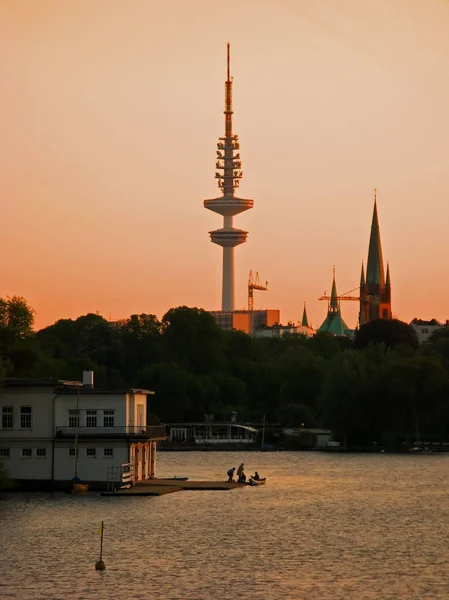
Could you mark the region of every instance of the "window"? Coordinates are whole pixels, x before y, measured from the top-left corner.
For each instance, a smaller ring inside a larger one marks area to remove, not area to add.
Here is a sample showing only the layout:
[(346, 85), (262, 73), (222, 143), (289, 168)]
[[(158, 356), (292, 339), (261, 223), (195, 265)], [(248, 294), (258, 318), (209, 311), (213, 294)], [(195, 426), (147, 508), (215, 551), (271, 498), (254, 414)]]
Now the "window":
[(75, 457), (75, 448), (69, 448), (69, 457)]
[(106, 427), (114, 427), (114, 410), (104, 410), (103, 413), (103, 426)]
[(428, 334), (428, 328), (424, 328), (421, 330), (422, 334)]
[(30, 448), (22, 448), (22, 457), (25, 458), (31, 458), (32, 456), (32, 449)]
[(87, 410), (86, 413), (86, 427), (97, 427), (97, 411), (95, 410)]
[(5, 458), (10, 458), (10, 448), (0, 448), (0, 457)]
[(79, 426), (79, 410), (74, 409), (68, 411), (69, 413), (69, 427), (74, 428), (80, 427)]
[(89, 457), (96, 457), (96, 449), (94, 448), (87, 448), (86, 451), (86, 456)]
[(2, 429), (12, 429), (13, 427), (13, 407), (11, 406), (3, 406), (2, 409)]
[(36, 451), (36, 457), (42, 458), (46, 458), (46, 448), (37, 448)]
[(22, 406), (20, 409), (20, 428), (23, 429), (31, 429), (32, 427), (32, 407), (30, 406)]
[(104, 457), (108, 458), (113, 457), (113, 448), (104, 448)]

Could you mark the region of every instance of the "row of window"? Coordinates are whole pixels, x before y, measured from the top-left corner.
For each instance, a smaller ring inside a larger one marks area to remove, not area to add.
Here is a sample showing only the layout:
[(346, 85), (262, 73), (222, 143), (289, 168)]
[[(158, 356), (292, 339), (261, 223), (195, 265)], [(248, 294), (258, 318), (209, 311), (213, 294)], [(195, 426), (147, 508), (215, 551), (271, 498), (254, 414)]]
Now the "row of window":
[[(32, 406), (20, 406), (20, 429), (32, 429)], [(14, 424), (13, 419), (13, 406), (2, 406), (1, 423), (1, 429), (13, 429)], [(98, 410), (86, 410), (85, 425), (87, 427), (98, 427)], [(102, 410), (103, 416), (103, 427), (115, 427), (115, 410)], [(69, 415), (69, 427), (80, 427), (80, 410), (73, 409), (68, 411)]]
[[(85, 456), (88, 457), (95, 458), (97, 455), (97, 449), (95, 448), (86, 448), (85, 451)], [(107, 458), (111, 458), (115, 455), (114, 454), (113, 448), (104, 448), (103, 451), (103, 457)], [(75, 449), (70, 447), (69, 452), (69, 456), (74, 458), (75, 454)]]
[[(20, 429), (32, 429), (32, 406), (20, 406)], [(13, 429), (13, 406), (2, 406), (2, 419), (1, 421), (2, 429)]]
[[(88, 427), (97, 427), (98, 423), (98, 410), (86, 410), (85, 413), (86, 413), (85, 426)], [(114, 410), (103, 410), (103, 427), (114, 427), (115, 419)], [(69, 413), (69, 427), (80, 427), (80, 410), (72, 409), (68, 411)]]
[[(21, 448), (21, 454), (22, 458), (33, 458), (33, 448)], [(34, 448), (36, 458), (46, 458), (47, 454), (47, 448)], [(11, 448), (0, 448), (0, 458), (10, 458), (11, 454)]]
[[(37, 458), (47, 458), (47, 448), (34, 448), (34, 456)], [(21, 448), (21, 454), (22, 458), (33, 458), (33, 448), (27, 448)], [(97, 454), (97, 448), (85, 448), (85, 456), (87, 457), (96, 458)], [(0, 458), (11, 458), (11, 448), (0, 448)], [(107, 458), (111, 458), (114, 456), (114, 452), (113, 448), (103, 448), (103, 457)], [(71, 447), (68, 451), (69, 457), (75, 457), (75, 449)]]

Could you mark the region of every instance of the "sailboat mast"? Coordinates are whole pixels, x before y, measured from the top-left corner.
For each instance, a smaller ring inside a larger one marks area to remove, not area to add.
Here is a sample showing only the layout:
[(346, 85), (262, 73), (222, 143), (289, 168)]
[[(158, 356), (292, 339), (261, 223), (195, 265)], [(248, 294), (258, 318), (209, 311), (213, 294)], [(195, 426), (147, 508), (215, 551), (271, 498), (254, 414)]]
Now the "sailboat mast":
[(262, 438), (261, 448), (263, 451), (264, 446), (265, 432), (265, 425), (266, 417), (264, 413), (263, 419), (263, 423)]
[(420, 434), (418, 417), (418, 413), (417, 406), (415, 406), (415, 421), (416, 435), (417, 443), (419, 446), (421, 442), (420, 439)]
[(76, 482), (78, 474), (78, 442), (79, 424), (80, 420), (79, 409), (79, 387), (77, 387), (77, 395), (76, 414), (76, 418), (75, 441), (75, 454), (74, 477), (74, 481)]

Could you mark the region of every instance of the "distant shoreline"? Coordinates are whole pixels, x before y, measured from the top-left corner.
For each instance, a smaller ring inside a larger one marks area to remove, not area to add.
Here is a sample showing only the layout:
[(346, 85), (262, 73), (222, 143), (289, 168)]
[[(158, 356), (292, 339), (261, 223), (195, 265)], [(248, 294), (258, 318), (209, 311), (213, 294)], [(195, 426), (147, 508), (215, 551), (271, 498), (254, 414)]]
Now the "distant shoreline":
[(402, 449), (398, 448), (378, 447), (355, 447), (306, 448), (264, 447), (263, 450), (260, 446), (254, 447), (232, 445), (226, 446), (199, 445), (195, 446), (172, 446), (158, 447), (158, 452), (245, 452), (305, 452), (340, 453), (387, 454), (426, 455), (446, 454), (449, 453), (449, 448), (445, 448), (436, 450), (417, 452), (413, 452), (408, 448)]

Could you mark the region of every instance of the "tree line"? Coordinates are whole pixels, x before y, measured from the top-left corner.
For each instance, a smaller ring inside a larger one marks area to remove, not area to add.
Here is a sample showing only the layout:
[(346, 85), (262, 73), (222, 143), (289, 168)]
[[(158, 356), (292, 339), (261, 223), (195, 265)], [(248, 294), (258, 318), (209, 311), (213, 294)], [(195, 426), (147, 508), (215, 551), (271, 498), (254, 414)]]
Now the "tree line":
[(239, 422), (260, 422), (265, 414), (266, 421), (288, 427), (330, 427), (337, 438), (353, 444), (400, 444), (414, 440), (449, 441), (449, 328), (443, 327), (420, 347), (414, 329), (399, 320), (373, 322), (361, 327), (352, 340), (319, 333), (311, 338), (290, 334), (277, 338), (254, 338), (237, 331), (227, 332), (222, 330), (207, 311), (183, 306), (170, 309), (161, 320), (150, 314), (133, 315), (117, 323), (110, 323), (98, 314), (89, 314), (73, 319), (62, 319), (38, 331), (33, 331), (34, 311), (23, 297), (0, 299), (0, 377), (79, 379), (83, 370), (94, 370), (96, 387), (116, 389), (129, 386), (146, 388), (156, 391), (150, 402), (150, 420), (166, 422), (204, 421), (205, 415), (213, 415), (214, 421), (229, 421), (234, 411)]

